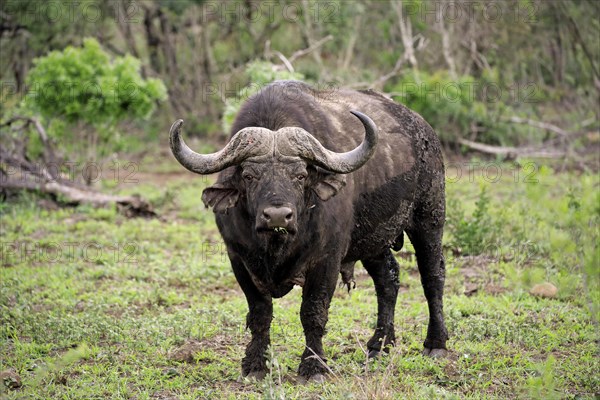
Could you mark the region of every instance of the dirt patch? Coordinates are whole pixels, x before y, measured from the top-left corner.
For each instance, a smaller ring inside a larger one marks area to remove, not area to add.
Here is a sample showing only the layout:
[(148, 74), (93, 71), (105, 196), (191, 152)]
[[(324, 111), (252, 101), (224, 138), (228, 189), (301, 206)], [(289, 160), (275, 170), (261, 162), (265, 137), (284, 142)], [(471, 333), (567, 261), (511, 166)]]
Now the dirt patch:
[(217, 335), (203, 340), (189, 339), (180, 346), (170, 351), (168, 355), (169, 360), (186, 363), (205, 363), (212, 362), (212, 358), (205, 358), (200, 354), (205, 350), (211, 350), (216, 352), (223, 356), (227, 356), (229, 348), (236, 345), (232, 340), (232, 338), (224, 335)]
[(463, 257), (457, 260), (462, 275), (464, 279), (464, 295), (471, 296), (479, 292), (485, 292), (492, 295), (497, 295), (506, 292), (506, 289), (497, 282), (495, 282), (492, 271), (490, 271), (490, 265), (496, 261), (486, 255), (478, 255), (476, 256), (469, 256)]
[(196, 354), (200, 353), (204, 349), (204, 345), (199, 341), (195, 339), (190, 339), (185, 343), (181, 346), (172, 351), (169, 355), (169, 359), (174, 361), (190, 363), (191, 364), (196, 362)]

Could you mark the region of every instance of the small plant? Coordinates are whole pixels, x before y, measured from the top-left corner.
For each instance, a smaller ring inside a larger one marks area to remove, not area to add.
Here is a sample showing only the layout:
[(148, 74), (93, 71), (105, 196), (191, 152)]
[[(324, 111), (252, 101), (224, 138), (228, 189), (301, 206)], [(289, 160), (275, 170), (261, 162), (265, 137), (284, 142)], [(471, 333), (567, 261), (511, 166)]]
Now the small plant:
[(277, 227), (273, 228), (274, 232), (282, 234), (287, 234), (288, 232), (286, 228), (282, 227)]
[(264, 390), (263, 397), (266, 400), (280, 400), (285, 399), (285, 393), (282, 388), (282, 378), (286, 371), (285, 366), (282, 367), (279, 362), (274, 353), (273, 347), (269, 345), (267, 365), (268, 372), (262, 384)]
[(454, 237), (453, 245), (461, 250), (463, 254), (474, 255), (484, 253), (486, 249), (489, 249), (491, 244), (497, 243), (500, 235), (500, 227), (498, 222), (494, 220), (490, 212), (490, 198), (486, 186), (482, 186), (477, 200), (475, 204), (475, 210), (470, 217), (466, 217), (463, 210), (458, 201), (450, 201), (448, 209), (453, 211), (454, 215), (448, 218), (448, 225)]
[(544, 399), (559, 399), (563, 397), (560, 394), (556, 389), (556, 382), (554, 376), (555, 365), (555, 360), (553, 356), (549, 356), (545, 363), (539, 367), (535, 377), (528, 378), (526, 388), (529, 398)]

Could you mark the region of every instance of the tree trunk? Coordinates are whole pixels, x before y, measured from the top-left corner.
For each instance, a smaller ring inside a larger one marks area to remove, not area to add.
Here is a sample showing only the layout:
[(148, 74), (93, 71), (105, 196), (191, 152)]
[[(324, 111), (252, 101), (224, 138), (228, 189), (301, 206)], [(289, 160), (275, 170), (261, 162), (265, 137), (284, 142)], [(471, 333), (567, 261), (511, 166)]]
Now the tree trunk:
[(393, 1), (391, 4), (393, 5), (397, 15), (400, 30), (401, 38), (404, 48), (405, 57), (413, 68), (418, 68), (417, 60), (415, 56), (415, 52), (413, 43), (412, 26), (411, 22), (409, 17), (405, 17), (403, 11), (403, 1)]
[(441, 36), (442, 40), (442, 52), (447, 65), (449, 69), (450, 75), (452, 79), (456, 79), (456, 70), (454, 58), (452, 54), (451, 45), (451, 37), (452, 23), (447, 30), (444, 21), (444, 17), (442, 11), (442, 7), (436, 7), (436, 22), (437, 28)]

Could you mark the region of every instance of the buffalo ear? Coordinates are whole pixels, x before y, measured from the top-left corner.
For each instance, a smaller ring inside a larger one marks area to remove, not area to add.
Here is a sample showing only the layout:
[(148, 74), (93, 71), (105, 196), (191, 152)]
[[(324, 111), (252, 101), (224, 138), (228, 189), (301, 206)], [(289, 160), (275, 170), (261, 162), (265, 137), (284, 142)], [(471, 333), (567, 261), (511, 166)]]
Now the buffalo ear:
[(326, 201), (337, 194), (346, 184), (346, 179), (345, 175), (337, 174), (325, 174), (317, 183), (313, 185), (312, 189), (315, 193), (322, 201)]
[(237, 204), (239, 197), (239, 191), (233, 187), (224, 185), (221, 183), (217, 183), (212, 186), (206, 188), (202, 194), (202, 200), (206, 207), (212, 207), (214, 213), (226, 213), (229, 208), (233, 207)]

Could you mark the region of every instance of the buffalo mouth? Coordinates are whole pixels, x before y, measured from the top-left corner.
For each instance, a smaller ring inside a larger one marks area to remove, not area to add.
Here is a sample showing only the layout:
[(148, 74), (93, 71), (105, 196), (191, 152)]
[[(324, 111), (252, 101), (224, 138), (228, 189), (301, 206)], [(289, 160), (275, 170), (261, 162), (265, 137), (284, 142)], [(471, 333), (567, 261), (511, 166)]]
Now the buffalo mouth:
[(296, 232), (295, 228), (289, 227), (276, 227), (272, 228), (266, 227), (259, 227), (255, 229), (257, 233), (262, 235), (275, 236), (279, 236), (294, 235), (297, 233)]

